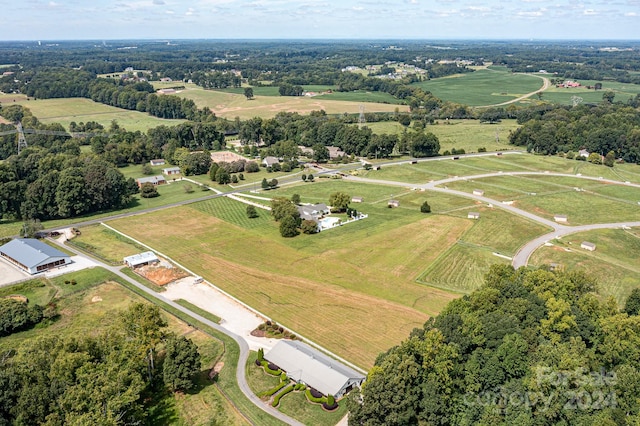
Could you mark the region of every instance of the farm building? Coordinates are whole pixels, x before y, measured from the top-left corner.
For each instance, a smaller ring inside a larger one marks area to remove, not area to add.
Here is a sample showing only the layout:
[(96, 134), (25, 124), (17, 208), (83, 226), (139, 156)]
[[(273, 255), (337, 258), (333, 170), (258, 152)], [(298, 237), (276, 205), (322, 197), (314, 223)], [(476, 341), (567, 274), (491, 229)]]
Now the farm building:
[(337, 398), (341, 398), (357, 386), (360, 387), (366, 377), (351, 368), (330, 358), (321, 352), (302, 342), (298, 341), (281, 340), (265, 355), (265, 359), (279, 367), (286, 372), (287, 376), (299, 383), (303, 383), (326, 395), (330, 394)]
[(331, 146), (327, 146), (327, 149), (329, 153), (329, 157), (331, 160), (342, 157), (346, 155), (339, 147)]
[(479, 189), (474, 189), (473, 191), (473, 195), (479, 196), (483, 196), (484, 195), (484, 191)]
[(46, 271), (53, 268), (71, 263), (70, 256), (36, 239), (22, 238), (16, 238), (0, 247), (0, 255), (10, 262), (24, 270), (30, 274), (34, 274)]
[(362, 203), (363, 201), (363, 197), (358, 196), (354, 196), (353, 198), (352, 196), (351, 202), (356, 203)]
[(554, 215), (554, 221), (555, 221), (559, 223), (565, 223), (569, 220), (568, 219), (566, 215)]
[(581, 248), (587, 250), (591, 251), (595, 251), (596, 249), (596, 244), (587, 241), (583, 241), (581, 244)]
[(163, 174), (168, 175), (173, 175), (180, 174), (181, 170), (180, 167), (176, 167), (178, 166), (174, 167), (164, 168), (162, 171)]
[(312, 148), (307, 147), (300, 145), (298, 147), (302, 155), (309, 157), (313, 156), (314, 151), (313, 150)]
[(125, 257), (123, 260), (126, 265), (132, 268), (134, 268), (138, 266), (145, 265), (153, 263), (158, 263), (159, 261), (158, 257), (153, 252), (149, 251)]
[(480, 213), (478, 212), (469, 212), (467, 216), (468, 219), (479, 219), (480, 217)]
[(150, 160), (150, 165), (152, 166), (156, 166), (165, 165), (165, 160), (163, 159), (154, 159)]
[(322, 203), (314, 204), (299, 206), (297, 207), (300, 214), (301, 220), (311, 220), (316, 221), (323, 216), (330, 213), (330, 209), (326, 204)]
[(145, 183), (151, 183), (154, 185), (160, 185), (165, 184), (167, 183), (165, 179), (162, 175), (156, 175), (156, 176), (137, 178), (136, 181), (138, 187), (143, 187), (141, 186)]
[(399, 203), (400, 204), (398, 200), (389, 200), (388, 203), (388, 207), (399, 207)]
[(271, 167), (276, 164), (279, 164), (280, 162), (278, 158), (271, 156), (267, 156), (262, 160), (262, 164), (266, 167)]

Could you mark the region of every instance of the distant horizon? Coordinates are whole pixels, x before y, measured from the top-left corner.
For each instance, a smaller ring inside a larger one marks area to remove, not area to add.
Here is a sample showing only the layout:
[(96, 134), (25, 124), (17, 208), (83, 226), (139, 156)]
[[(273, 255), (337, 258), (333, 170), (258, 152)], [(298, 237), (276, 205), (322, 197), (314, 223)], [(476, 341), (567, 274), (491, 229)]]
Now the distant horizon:
[(461, 39), (498, 40), (636, 40), (640, 38), (640, 0), (622, 0), (615, 2), (604, 0), (486, 0), (442, 0), (438, 2), (423, 0), (394, 0), (387, 2), (363, 0), (193, 0), (189, 3), (179, 0), (95, 0), (89, 3), (78, 0), (27, 0), (11, 6), (0, 39), (4, 41), (49, 41), (165, 39), (248, 40), (268, 39), (415, 40)]

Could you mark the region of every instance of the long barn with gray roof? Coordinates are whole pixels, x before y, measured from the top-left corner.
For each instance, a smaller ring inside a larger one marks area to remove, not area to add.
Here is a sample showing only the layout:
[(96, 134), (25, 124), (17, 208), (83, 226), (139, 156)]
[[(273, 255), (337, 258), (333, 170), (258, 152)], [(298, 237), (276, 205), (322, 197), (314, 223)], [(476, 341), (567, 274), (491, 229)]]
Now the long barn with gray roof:
[(0, 255), (10, 262), (31, 274), (39, 273), (54, 268), (71, 263), (70, 256), (36, 239), (22, 238), (16, 238), (0, 247)]

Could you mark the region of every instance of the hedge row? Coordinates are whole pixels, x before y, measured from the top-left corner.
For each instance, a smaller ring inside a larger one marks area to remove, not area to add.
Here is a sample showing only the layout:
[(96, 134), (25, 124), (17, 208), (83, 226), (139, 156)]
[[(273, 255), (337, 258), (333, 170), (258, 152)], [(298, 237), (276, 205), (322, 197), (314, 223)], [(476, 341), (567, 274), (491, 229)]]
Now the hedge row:
[(277, 407), (281, 398), (294, 390), (294, 385), (290, 385), (290, 386), (284, 389), (283, 391), (276, 395), (272, 403), (272, 407)]
[(281, 381), (280, 383), (273, 388), (270, 389), (261, 393), (260, 396), (271, 396), (273, 395), (288, 384), (290, 382), (285, 381)]
[[(268, 363), (265, 359), (260, 364), (268, 374), (275, 376), (277, 376), (281, 375), (282, 371), (278, 367), (273, 364)], [(274, 370), (273, 367), (277, 367)]]
[(311, 388), (307, 388), (305, 392), (306, 397), (310, 402), (319, 403), (326, 403), (327, 400), (325, 396), (317, 397), (313, 396)]

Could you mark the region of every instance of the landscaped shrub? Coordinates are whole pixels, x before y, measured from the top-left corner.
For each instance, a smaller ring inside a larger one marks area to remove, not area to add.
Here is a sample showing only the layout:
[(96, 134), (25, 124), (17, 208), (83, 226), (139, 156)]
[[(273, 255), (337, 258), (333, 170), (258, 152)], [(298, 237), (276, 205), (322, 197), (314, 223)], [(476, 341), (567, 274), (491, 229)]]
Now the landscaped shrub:
[(271, 375), (275, 376), (279, 376), (282, 372), (275, 364), (270, 363), (265, 360), (264, 360), (259, 364), (261, 364), (265, 371), (266, 372)]
[(302, 383), (298, 383), (294, 386), (294, 390), (298, 391), (303, 390), (306, 388), (306, 385)]
[(287, 376), (285, 372), (282, 372), (280, 376), (280, 380), (282, 381), (286, 381), (287, 380)]
[(294, 390), (294, 386), (292, 385), (283, 390), (283, 391), (276, 395), (272, 403), (273, 408), (274, 407), (277, 407), (279, 404), (280, 399), (287, 394), (293, 391)]
[(273, 395), (288, 384), (288, 382), (284, 381), (286, 382), (279, 382), (275, 387), (263, 392), (258, 395), (267, 397)]
[(305, 392), (305, 395), (308, 401), (315, 403), (325, 403), (327, 398), (323, 396), (323, 394), (312, 388), (307, 388)]

